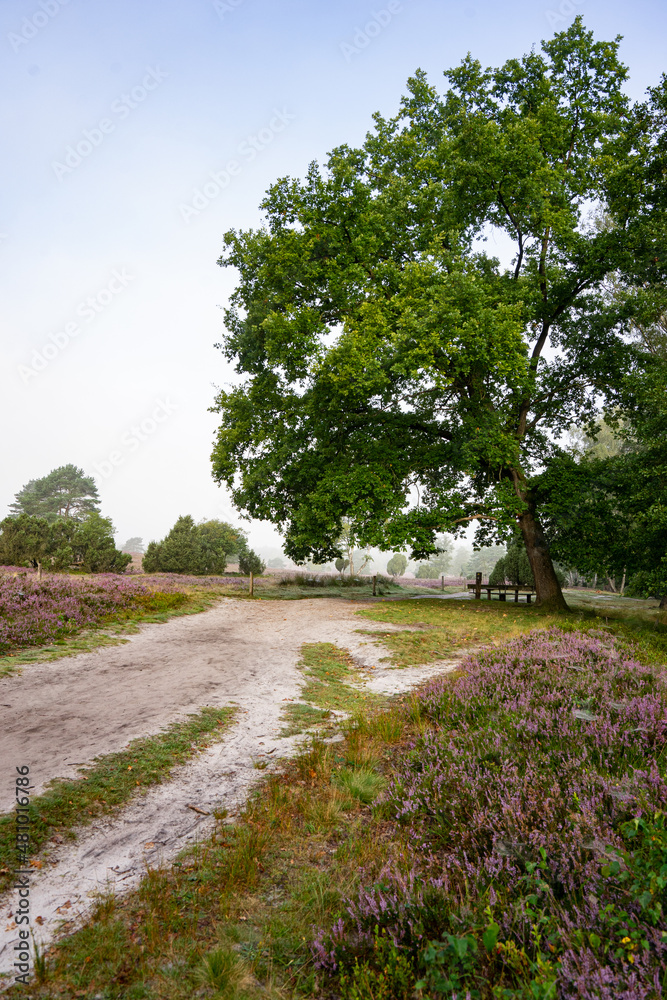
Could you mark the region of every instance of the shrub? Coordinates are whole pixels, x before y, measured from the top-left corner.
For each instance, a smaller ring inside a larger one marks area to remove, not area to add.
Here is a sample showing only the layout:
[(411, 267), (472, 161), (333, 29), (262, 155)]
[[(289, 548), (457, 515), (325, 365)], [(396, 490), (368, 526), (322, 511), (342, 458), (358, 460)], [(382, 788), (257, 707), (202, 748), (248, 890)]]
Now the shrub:
[(505, 567), (505, 557), (503, 557), (497, 561), (489, 577), (489, 583), (492, 585), (504, 584), (506, 578)]
[(239, 555), (239, 569), (242, 574), (247, 575), (253, 574), (255, 576), (261, 575), (265, 569), (265, 564), (257, 554), (253, 550), (247, 549)]
[(398, 552), (393, 554), (387, 565), (387, 573), (393, 577), (402, 577), (406, 570), (408, 562), (407, 557), (402, 553)]
[(51, 576), (40, 581), (35, 576), (26, 574), (19, 577), (0, 577), (0, 654), (14, 649), (49, 643), (65, 636), (74, 634), (82, 628), (95, 625), (133, 610), (163, 610), (176, 607), (185, 599), (183, 594), (167, 594), (157, 593), (130, 579), (114, 576), (101, 576), (95, 579), (66, 576)]
[(246, 541), (243, 532), (224, 522), (212, 520), (196, 524), (190, 515), (179, 517), (168, 535), (160, 542), (150, 542), (143, 558), (143, 568), (146, 573), (165, 572), (198, 575), (218, 575), (224, 573), (229, 555), (245, 549)]

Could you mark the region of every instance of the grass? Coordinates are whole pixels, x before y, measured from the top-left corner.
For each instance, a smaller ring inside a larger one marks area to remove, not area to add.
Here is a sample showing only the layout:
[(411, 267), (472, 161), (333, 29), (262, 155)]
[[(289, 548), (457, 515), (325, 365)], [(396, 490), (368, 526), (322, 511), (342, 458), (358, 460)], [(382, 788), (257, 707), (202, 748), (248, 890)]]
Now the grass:
[(330, 711), (317, 708), (311, 705), (299, 703), (284, 705), (282, 716), (286, 723), (280, 733), (283, 738), (299, 734), (330, 719), (331, 715)]
[[(30, 812), (30, 848), (33, 856), (56, 834), (72, 834), (74, 827), (90, 823), (95, 817), (118, 809), (141, 791), (166, 779), (175, 765), (183, 763), (219, 738), (234, 716), (235, 709), (204, 707), (200, 712), (170, 726), (163, 732), (131, 742), (126, 749), (97, 758), (89, 767), (81, 768), (81, 777), (77, 779), (58, 778), (51, 782), (44, 793), (31, 799)], [(11, 870), (17, 866), (14, 813), (0, 816), (0, 892), (11, 882)]]
[(304, 644), (301, 651), (302, 657), (299, 666), (306, 679), (301, 695), (303, 702), (288, 705), (282, 710), (286, 725), (280, 734), (284, 736), (295, 735), (331, 719), (331, 712), (355, 714), (381, 702), (381, 698), (363, 690), (363, 680), (348, 653), (329, 643)]
[(399, 601), (383, 602), (356, 612), (359, 617), (381, 622), (413, 627), (414, 631), (377, 633), (368, 633), (389, 649), (391, 662), (398, 667), (409, 667), (436, 661), (458, 650), (465, 650), (514, 638), (535, 628), (566, 627), (585, 630), (599, 627), (602, 620), (617, 636), (632, 644), (644, 656), (651, 655), (654, 663), (667, 660), (667, 615), (664, 620), (637, 614), (634, 601), (628, 606), (600, 607), (589, 603), (560, 614), (544, 612), (532, 605), (493, 601), (485, 601), (424, 599), (419, 601)]

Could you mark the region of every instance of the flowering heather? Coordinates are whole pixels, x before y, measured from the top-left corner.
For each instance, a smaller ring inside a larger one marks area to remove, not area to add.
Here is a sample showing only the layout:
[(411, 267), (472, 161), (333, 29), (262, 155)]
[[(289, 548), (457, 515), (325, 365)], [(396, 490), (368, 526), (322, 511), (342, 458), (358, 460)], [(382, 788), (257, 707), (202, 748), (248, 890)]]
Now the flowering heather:
[(406, 833), (407, 862), (388, 864), (375, 883), (362, 889), (333, 930), (319, 935), (313, 947), (318, 964), (345, 983), (387, 961), (387, 950), (410, 961), (414, 979), (428, 996), (604, 1000), (656, 1000), (667, 993), (667, 851), (666, 804), (667, 691), (662, 677), (618, 649), (606, 632), (579, 633), (554, 629), (534, 633), (465, 661), (458, 676), (434, 681), (420, 696), (418, 709), (430, 726), (424, 736), (404, 751), (383, 808)]
[(83, 627), (96, 625), (119, 613), (147, 607), (155, 595), (152, 589), (129, 578), (116, 575), (97, 575), (91, 578), (62, 575), (49, 575), (41, 580), (24, 570), (20, 576), (0, 575), (0, 654), (19, 648), (50, 643), (57, 639), (74, 633)]
[(194, 587), (202, 589), (235, 585), (244, 590), (247, 589), (247, 579), (229, 576), (192, 576), (170, 573), (157, 573), (148, 575), (140, 575), (141, 583), (147, 587), (165, 592), (178, 592), (190, 587)]

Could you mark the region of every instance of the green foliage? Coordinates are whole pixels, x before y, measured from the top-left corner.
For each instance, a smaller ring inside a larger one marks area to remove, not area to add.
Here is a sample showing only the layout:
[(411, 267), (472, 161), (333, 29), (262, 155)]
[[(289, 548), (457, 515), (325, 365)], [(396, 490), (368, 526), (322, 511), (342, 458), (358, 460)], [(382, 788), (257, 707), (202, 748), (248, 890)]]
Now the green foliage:
[(0, 536), (0, 563), (4, 565), (13, 565), (18, 566), (45, 562), (52, 543), (52, 534), (50, 522), (46, 519), (27, 514), (21, 514), (18, 516), (5, 518), (0, 525), (2, 532)]
[(398, 552), (393, 554), (393, 555), (387, 564), (387, 573), (394, 577), (402, 577), (406, 570), (408, 562), (407, 557), (402, 553)]
[(400, 1000), (410, 1000), (415, 994), (415, 979), (409, 958), (387, 939), (384, 933), (376, 933), (373, 948), (373, 955), (370, 961), (361, 963), (356, 959), (350, 971), (342, 973), (339, 980), (342, 1000)]
[(46, 476), (36, 480), (32, 480), (15, 495), (15, 501), (8, 506), (14, 515), (26, 514), (44, 518), (50, 522), (62, 517), (82, 520), (91, 513), (98, 512), (99, 504), (99, 495), (93, 478), (84, 475), (84, 471), (71, 464), (53, 470)]
[(534, 586), (534, 579), (525, 548), (518, 540), (509, 545), (507, 551), (504, 561), (504, 570), (505, 578), (511, 583), (523, 586)]
[[(410, 544), (413, 559), (432, 555), (438, 531), (458, 532), (470, 519), (483, 518), (478, 542), (523, 530), (541, 601), (563, 602), (541, 532), (535, 477), (555, 456), (554, 440), (575, 421), (587, 423), (601, 405), (615, 407), (630, 370), (642, 377), (649, 361), (647, 349), (624, 338), (625, 317), (637, 310), (645, 281), (664, 281), (666, 265), (664, 170), (658, 144), (666, 85), (656, 88), (645, 105), (634, 106), (623, 92), (627, 71), (618, 58), (618, 41), (596, 41), (578, 19), (537, 51), (488, 71), (470, 57), (446, 74), (450, 89), (441, 97), (420, 72), (408, 82), (408, 91), (395, 118), (375, 117), (375, 128), (360, 148), (341, 147), (333, 151), (324, 170), (312, 164), (304, 183), (287, 178), (271, 186), (262, 205), (267, 225), (259, 231), (227, 232), (221, 265), (237, 268), (240, 278), (226, 321), (228, 334), (222, 349), (246, 381), (216, 397), (221, 423), (213, 455), (214, 477), (230, 486), (237, 507), (281, 526), (290, 558), (323, 561), (342, 555), (339, 540), (345, 518), (358, 544), (394, 550)], [(478, 235), (493, 228), (514, 242), (515, 258), (506, 269), (479, 244)], [(601, 230), (586, 225), (587, 205), (603, 202), (609, 224)], [(627, 291), (622, 303), (608, 301), (605, 281), (620, 273)], [(417, 487), (420, 504), (409, 503)]]
[(53, 520), (26, 514), (6, 518), (0, 525), (0, 565), (39, 565), (54, 571), (65, 571), (75, 568), (91, 573), (123, 573), (132, 557), (115, 548), (113, 526), (110, 519), (102, 517), (96, 510), (80, 521), (70, 517), (60, 517)]
[(489, 577), (489, 583), (495, 585), (502, 584), (506, 581), (505, 562), (505, 557), (503, 557), (497, 561)]
[(341, 769), (337, 776), (336, 785), (348, 795), (364, 804), (372, 803), (386, 783), (382, 776), (374, 771), (363, 767), (358, 767), (353, 769), (345, 768)]
[(113, 537), (114, 531), (111, 519), (102, 517), (99, 513), (93, 512), (77, 526), (70, 540), (71, 549), (74, 555), (74, 563), (89, 573), (105, 572), (103, 573), (123, 572), (131, 560), (131, 556), (116, 549)]
[(233, 1000), (239, 986), (247, 976), (239, 955), (230, 949), (224, 948), (216, 948), (204, 957), (199, 967), (195, 973), (195, 981), (199, 984), (214, 989), (228, 1000)]
[(246, 549), (239, 555), (239, 569), (242, 574), (247, 575), (251, 574), (258, 576), (262, 574), (266, 568), (265, 564), (257, 553), (250, 549)]
[(150, 542), (143, 558), (143, 568), (145, 572), (168, 572), (198, 575), (218, 575), (225, 572), (228, 555), (244, 551), (247, 545), (244, 533), (228, 524), (217, 520), (204, 521), (197, 525), (190, 515), (179, 517), (168, 535), (160, 542)]

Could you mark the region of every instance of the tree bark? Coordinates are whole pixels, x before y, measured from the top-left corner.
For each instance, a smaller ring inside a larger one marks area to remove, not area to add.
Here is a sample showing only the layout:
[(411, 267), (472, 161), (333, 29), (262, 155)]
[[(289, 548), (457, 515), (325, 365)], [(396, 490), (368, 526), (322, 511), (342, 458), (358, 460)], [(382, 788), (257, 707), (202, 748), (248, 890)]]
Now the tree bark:
[(562, 593), (560, 585), (555, 572), (548, 547), (541, 524), (536, 516), (534, 508), (528, 499), (528, 510), (520, 516), (519, 521), (526, 550), (535, 581), (536, 595), (536, 606), (556, 611), (569, 610)]

